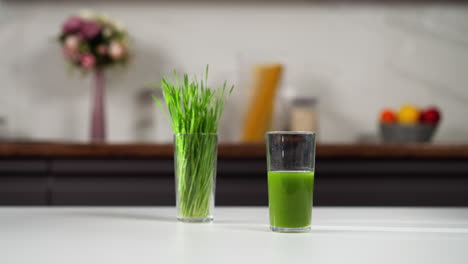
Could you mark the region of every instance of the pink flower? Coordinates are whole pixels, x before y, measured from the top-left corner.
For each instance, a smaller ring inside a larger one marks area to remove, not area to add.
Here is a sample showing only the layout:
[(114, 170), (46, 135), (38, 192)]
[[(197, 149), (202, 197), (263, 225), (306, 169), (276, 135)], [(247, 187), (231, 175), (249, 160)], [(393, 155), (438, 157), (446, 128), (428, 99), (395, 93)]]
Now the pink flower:
[(111, 42), (109, 49), (109, 53), (110, 57), (114, 59), (114, 60), (118, 60), (118, 59), (122, 58), (125, 53), (125, 49), (120, 43), (113, 41), (115, 42)]
[(95, 57), (91, 54), (87, 53), (88, 54), (84, 54), (81, 58), (81, 66), (86, 69), (90, 69), (94, 67), (96, 62), (96, 61)]
[(102, 27), (97, 23), (93, 21), (85, 21), (82, 26), (81, 29), (81, 36), (86, 39), (89, 40), (93, 39), (98, 36), (102, 29)]
[(102, 56), (106, 54), (108, 49), (106, 45), (102, 44), (101, 44), (97, 46), (97, 53)]
[(80, 31), (84, 21), (80, 18), (75, 16), (71, 16), (73, 17), (68, 18), (64, 24), (63, 25), (63, 31), (66, 33), (75, 33), (79, 31)]
[(76, 51), (78, 48), (80, 40), (77, 36), (73, 35), (69, 35), (71, 36), (66, 37), (64, 44), (65, 47), (70, 51)]
[(62, 51), (65, 58), (66, 58), (72, 61), (77, 62), (75, 61), (80, 61), (81, 58), (79, 53), (75, 50), (71, 50), (65, 47)]

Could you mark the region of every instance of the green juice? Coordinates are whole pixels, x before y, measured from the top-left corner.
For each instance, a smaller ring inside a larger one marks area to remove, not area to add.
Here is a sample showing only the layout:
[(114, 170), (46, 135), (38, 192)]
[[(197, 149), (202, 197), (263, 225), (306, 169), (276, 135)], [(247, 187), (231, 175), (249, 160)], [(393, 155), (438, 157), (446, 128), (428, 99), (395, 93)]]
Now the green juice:
[(314, 177), (314, 172), (304, 171), (268, 171), (268, 188), (269, 200), (270, 222), (271, 226), (286, 228), (297, 228), (310, 226), (311, 222), (312, 204)]

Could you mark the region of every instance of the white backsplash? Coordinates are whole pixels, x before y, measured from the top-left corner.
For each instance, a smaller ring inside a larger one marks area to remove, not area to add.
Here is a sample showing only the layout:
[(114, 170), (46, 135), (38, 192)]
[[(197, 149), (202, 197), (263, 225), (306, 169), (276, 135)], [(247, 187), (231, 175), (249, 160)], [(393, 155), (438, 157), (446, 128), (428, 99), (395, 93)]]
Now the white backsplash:
[[(161, 75), (172, 71), (203, 72), (204, 65), (210, 63), (212, 82), (220, 82), (225, 79), (238, 83), (240, 66), (244, 60), (260, 57), (283, 62), (286, 68), (282, 94), (318, 96), (320, 100), (320, 124), (319, 137), (322, 142), (353, 142), (362, 135), (377, 134), (377, 115), (384, 106), (397, 107), (406, 101), (423, 106), (435, 104), (443, 110), (443, 120), (435, 140), (439, 142), (468, 142), (468, 6), (452, 5), (399, 5), (277, 4), (233, 4), (229, 5), (180, 3), (176, 4), (143, 2), (127, 3), (108, 1), (103, 3), (83, 5), (57, 2), (11, 1), (0, 1), (0, 116), (7, 116), (10, 135), (38, 140), (63, 140), (86, 141), (88, 137), (91, 79), (67, 75), (59, 47), (54, 38), (64, 20), (71, 14), (83, 8), (91, 8), (117, 18), (126, 25), (133, 38), (134, 61), (127, 70), (108, 73), (107, 105), (109, 140), (115, 142), (140, 141), (170, 141), (172, 136), (168, 125), (155, 105), (144, 98), (146, 83), (159, 81)], [(238, 87), (229, 103), (220, 132), (221, 140), (238, 140), (242, 121), (247, 105), (245, 98), (249, 92), (246, 87)]]

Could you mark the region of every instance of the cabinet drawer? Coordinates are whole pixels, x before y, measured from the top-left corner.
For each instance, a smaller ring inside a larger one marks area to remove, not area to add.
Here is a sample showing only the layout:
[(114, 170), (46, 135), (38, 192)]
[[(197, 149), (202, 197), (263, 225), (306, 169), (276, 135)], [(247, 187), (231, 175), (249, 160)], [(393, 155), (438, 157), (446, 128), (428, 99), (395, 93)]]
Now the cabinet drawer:
[(47, 179), (45, 176), (41, 177), (36, 175), (30, 176), (17, 175), (11, 176), (7, 175), (3, 175), (0, 178), (0, 205), (47, 205)]

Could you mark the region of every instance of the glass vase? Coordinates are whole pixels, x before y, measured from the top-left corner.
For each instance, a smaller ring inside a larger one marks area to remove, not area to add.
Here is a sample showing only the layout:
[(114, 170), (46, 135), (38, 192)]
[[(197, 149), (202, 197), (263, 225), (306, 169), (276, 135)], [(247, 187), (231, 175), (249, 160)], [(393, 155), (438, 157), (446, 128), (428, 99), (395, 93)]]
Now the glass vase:
[(217, 149), (217, 134), (200, 133), (198, 134), (174, 134), (174, 152), (175, 176), (177, 219), (183, 222), (210, 222), (213, 220), (215, 185), (216, 181)]
[(97, 68), (94, 73), (95, 75), (95, 88), (92, 106), (91, 127), (90, 125), (91, 142), (96, 143), (103, 143), (106, 139), (105, 111), (105, 78), (103, 69)]

